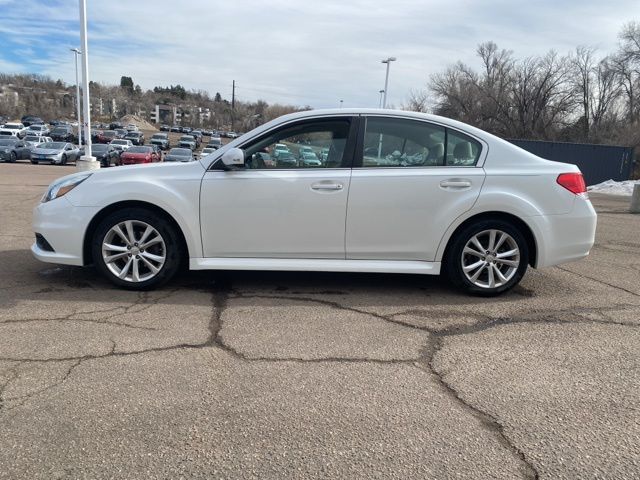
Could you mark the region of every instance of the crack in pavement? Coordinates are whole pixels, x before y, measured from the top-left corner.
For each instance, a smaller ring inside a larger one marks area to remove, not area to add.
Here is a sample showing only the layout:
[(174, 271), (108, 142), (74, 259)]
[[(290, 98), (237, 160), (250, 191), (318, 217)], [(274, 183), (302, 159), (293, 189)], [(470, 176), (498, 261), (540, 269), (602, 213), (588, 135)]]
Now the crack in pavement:
[(557, 269), (570, 273), (581, 278), (590, 280), (610, 287), (616, 289), (620, 290), (635, 296), (640, 297), (640, 293), (635, 292), (625, 288), (604, 281), (600, 279), (589, 276), (581, 273), (575, 272), (567, 268), (559, 266), (556, 266)]
[[(468, 402), (446, 381), (433, 365), (433, 360), (442, 348), (443, 340), (447, 337), (476, 333), (505, 325), (539, 323), (561, 325), (581, 323), (591, 323), (635, 327), (640, 325), (625, 322), (602, 320), (579, 316), (580, 314), (595, 313), (605, 316), (605, 312), (637, 307), (633, 304), (622, 304), (605, 307), (576, 309), (570, 308), (515, 318), (453, 312), (449, 315), (460, 314), (472, 317), (479, 321), (470, 325), (457, 325), (440, 330), (408, 323), (397, 318), (404, 315), (426, 315), (435, 313), (416, 309), (410, 309), (385, 315), (329, 300), (297, 295), (275, 295), (253, 294), (247, 295), (232, 289), (231, 283), (227, 280), (213, 284), (209, 290), (202, 290), (210, 293), (212, 311), (207, 327), (209, 334), (205, 342), (192, 344), (186, 343), (126, 352), (116, 352), (116, 341), (110, 339), (112, 345), (109, 351), (103, 354), (40, 359), (0, 357), (0, 360), (37, 363), (58, 362), (73, 362), (62, 379), (54, 384), (24, 396), (20, 405), (13, 406), (12, 409), (24, 404), (31, 398), (64, 383), (76, 368), (85, 361), (104, 358), (129, 356), (186, 349), (218, 348), (243, 361), (254, 362), (335, 363), (403, 364), (426, 371), (435, 377), (440, 386), (449, 398), (461, 405), (489, 431), (493, 433), (501, 444), (510, 451), (522, 466), (523, 477), (538, 479), (539, 473), (523, 453), (509, 438), (499, 420)], [(370, 316), (394, 325), (419, 331), (425, 331), (431, 334), (430, 341), (425, 350), (418, 358), (407, 360), (384, 360), (369, 358), (327, 357), (308, 359), (296, 357), (279, 358), (247, 356), (227, 344), (220, 336), (223, 325), (223, 317), (230, 299), (248, 299), (252, 298), (286, 300), (323, 305), (331, 308)], [(142, 292), (134, 304), (125, 307), (121, 306), (99, 311), (75, 312), (70, 316), (96, 313), (115, 312), (123, 310), (129, 312), (138, 304), (148, 304), (148, 294)], [(0, 411), (3, 406), (2, 394), (10, 383), (19, 377), (15, 366), (16, 373), (0, 388)], [(561, 314), (572, 315), (572, 320), (564, 320), (554, 317)], [(178, 288), (166, 296), (152, 301), (156, 303), (175, 293)]]

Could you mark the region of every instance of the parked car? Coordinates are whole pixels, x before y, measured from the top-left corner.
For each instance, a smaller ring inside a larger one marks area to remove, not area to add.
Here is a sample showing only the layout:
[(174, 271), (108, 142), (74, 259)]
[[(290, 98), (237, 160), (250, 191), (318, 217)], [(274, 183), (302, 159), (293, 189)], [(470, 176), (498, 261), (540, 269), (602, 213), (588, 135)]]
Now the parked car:
[(274, 156), (275, 163), (278, 168), (294, 168), (298, 166), (298, 161), (295, 156), (291, 152), (287, 151), (279, 151), (277, 156)]
[(190, 133), (193, 129), (190, 127), (182, 127), (182, 133)]
[(126, 127), (125, 127), (128, 132), (136, 132), (139, 130), (137, 126), (137, 125), (130, 123), (129, 125), (128, 123)]
[(318, 167), (322, 165), (322, 163), (313, 151), (303, 151), (299, 159), (299, 165), (306, 167)]
[(182, 127), (174, 125), (170, 129), (171, 132), (175, 132), (180, 133), (182, 132)]
[(203, 135), (201, 131), (197, 130), (194, 130), (189, 133), (196, 141), (198, 146), (201, 144)]
[(29, 145), (31, 149), (35, 148), (38, 145), (42, 143), (52, 142), (53, 141), (50, 137), (34, 135), (27, 135), (24, 139), (25, 142)]
[(160, 159), (154, 151), (154, 149), (150, 146), (133, 146), (120, 155), (121, 164), (124, 165), (151, 163), (160, 161)]
[(158, 160), (156, 161), (162, 161), (163, 157), (163, 154), (161, 149), (158, 145), (152, 144), (150, 144), (149, 147), (153, 149), (154, 154), (156, 155)]
[(218, 149), (216, 148), (210, 147), (206, 147), (202, 150), (201, 155), (203, 157), (209, 155), (213, 153)]
[(211, 137), (213, 134), (214, 133), (210, 130), (205, 130), (207, 129), (203, 130), (202, 131), (203, 136), (207, 136)]
[(178, 142), (178, 146), (184, 148), (188, 148), (194, 151), (197, 149), (197, 145), (196, 141), (192, 136), (188, 135), (181, 136)]
[(116, 134), (115, 138), (119, 138), (124, 139), (129, 132), (125, 129), (117, 129), (113, 130)]
[[(192, 269), (236, 269), (384, 272), (445, 275), (459, 288), (476, 295), (497, 295), (519, 283), (529, 266), (540, 268), (585, 258), (594, 244), (597, 216), (588, 198), (582, 174), (575, 165), (547, 161), (477, 128), (441, 117), (405, 111), (354, 109), (301, 111), (273, 120), (199, 161), (173, 165), (152, 165), (142, 169), (110, 169), (76, 173), (53, 182), (34, 211), (33, 229), (38, 235), (32, 253), (42, 261), (75, 265), (91, 263), (113, 283), (125, 288), (148, 289), (168, 281), (186, 260)], [(299, 147), (303, 139), (312, 139), (318, 148), (329, 148), (328, 160), (318, 167), (282, 171), (247, 161), (278, 143)], [(126, 209), (111, 207), (122, 202), (137, 202)], [(422, 156), (421, 162), (408, 164), (403, 158)], [(270, 168), (269, 175), (259, 175), (256, 168)]]
[(169, 132), (170, 130), (170, 126), (166, 125), (167, 124), (162, 124), (159, 129), (161, 131), (165, 132)]
[(25, 126), (23, 127), (28, 127), (34, 124), (44, 124), (44, 121), (39, 117), (31, 115), (26, 115), (21, 118), (21, 123)]
[(120, 154), (112, 145), (108, 144), (93, 144), (92, 147), (92, 154), (100, 163), (102, 168), (110, 167), (114, 165), (120, 165)]
[(110, 122), (109, 129), (112, 130), (120, 129), (124, 128), (124, 126), (121, 122), (112, 122), (111, 124)]
[(220, 137), (211, 137), (207, 145), (207, 147), (212, 148), (218, 148), (222, 147), (222, 142)]
[(10, 123), (6, 123), (0, 127), (0, 135), (7, 136), (13, 136), (21, 139), (25, 137), (27, 133), (26, 134), (27, 128), (21, 123), (14, 123), (8, 122)]
[(0, 138), (0, 160), (12, 163), (19, 159), (29, 159), (31, 152), (31, 145), (23, 140), (16, 137), (10, 136), (11, 137)]
[(67, 142), (47, 142), (39, 145), (30, 152), (31, 163), (36, 164), (43, 162), (48, 162), (52, 164), (57, 164), (64, 165), (72, 161), (76, 161), (80, 155), (79, 147)]
[(228, 132), (227, 135), (227, 137), (233, 139), (238, 138), (239, 135), (235, 132)]
[(144, 145), (145, 141), (145, 138), (143, 133), (138, 131), (130, 131), (124, 138), (129, 140), (131, 141), (133, 145)]
[(70, 143), (75, 142), (76, 138), (74, 134), (73, 129), (70, 125), (59, 125), (50, 130), (49, 136), (56, 142), (65, 142)]
[(118, 138), (117, 134), (115, 130), (106, 130), (98, 133), (95, 138), (95, 142), (101, 144), (108, 144), (112, 142), (114, 140)]
[(41, 135), (45, 136), (49, 135), (50, 131), (44, 124), (32, 124), (27, 127), (26, 131), (26, 135)]
[(164, 156), (164, 162), (190, 162), (195, 160), (193, 155), (193, 151), (189, 148), (173, 148)]
[(150, 144), (159, 146), (161, 150), (168, 150), (170, 147), (170, 141), (168, 133), (157, 133), (153, 134), (150, 140)]
[(110, 142), (110, 145), (112, 145), (114, 149), (120, 153), (126, 151), (133, 146), (132, 142), (130, 140), (126, 139), (115, 139)]

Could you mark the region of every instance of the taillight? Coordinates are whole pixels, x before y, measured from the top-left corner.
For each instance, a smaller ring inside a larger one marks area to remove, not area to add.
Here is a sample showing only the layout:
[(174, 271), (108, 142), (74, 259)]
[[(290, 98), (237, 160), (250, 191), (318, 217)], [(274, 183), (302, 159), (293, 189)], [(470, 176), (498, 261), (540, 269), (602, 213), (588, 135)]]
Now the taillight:
[(587, 192), (586, 187), (582, 173), (562, 173), (557, 178), (557, 183), (568, 190), (577, 195), (582, 194)]

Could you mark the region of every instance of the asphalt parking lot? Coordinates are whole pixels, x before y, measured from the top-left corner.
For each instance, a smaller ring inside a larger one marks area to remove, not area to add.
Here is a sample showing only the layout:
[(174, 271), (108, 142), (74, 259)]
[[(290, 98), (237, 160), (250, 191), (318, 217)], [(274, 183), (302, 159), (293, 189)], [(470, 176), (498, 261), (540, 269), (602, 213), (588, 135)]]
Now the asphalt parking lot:
[(116, 290), (92, 269), (41, 264), (31, 257), (31, 211), (49, 182), (75, 168), (0, 163), (0, 434), (0, 478), (547, 478), (639, 478), (640, 467), (640, 215), (625, 214), (628, 198), (591, 196), (599, 212), (597, 243), (588, 260), (528, 273), (521, 284), (508, 294), (491, 300), (464, 296), (429, 276), (226, 272), (188, 272), (162, 290), (144, 293)]

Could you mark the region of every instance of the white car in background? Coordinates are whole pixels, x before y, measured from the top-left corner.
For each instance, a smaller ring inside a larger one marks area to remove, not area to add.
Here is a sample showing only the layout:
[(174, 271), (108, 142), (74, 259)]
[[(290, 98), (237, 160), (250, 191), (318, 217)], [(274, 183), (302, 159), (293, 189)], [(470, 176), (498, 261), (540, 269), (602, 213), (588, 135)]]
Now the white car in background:
[(112, 145), (114, 149), (120, 153), (121, 153), (128, 150), (129, 148), (133, 147), (133, 143), (129, 140), (121, 139), (115, 139), (110, 142), (110, 145)]
[[(326, 271), (430, 274), (445, 274), (455, 285), (472, 294), (495, 295), (516, 286), (529, 266), (539, 268), (585, 258), (594, 242), (597, 216), (586, 194), (584, 180), (577, 166), (544, 160), (475, 127), (437, 116), (394, 110), (338, 109), (300, 112), (278, 118), (251, 131), (199, 161), (74, 173), (52, 183), (34, 212), (34, 255), (42, 261), (75, 265), (94, 264), (110, 281), (124, 288), (149, 289), (170, 280), (184, 261), (194, 270), (214, 269)], [(320, 165), (306, 166), (297, 163), (280, 169), (277, 162), (261, 162), (256, 159), (274, 152), (282, 144), (297, 149), (305, 145), (328, 154)]]
[(49, 134), (50, 132), (49, 128), (42, 124), (33, 124), (28, 127), (27, 127), (25, 131), (26, 135), (32, 135), (45, 136)]
[(17, 137), (21, 139), (25, 137), (27, 129), (22, 123), (6, 123), (0, 127), (0, 135), (12, 136)]
[(26, 136), (25, 135), (24, 141), (30, 145), (32, 149), (43, 143), (53, 142), (52, 138), (47, 136), (35, 135), (30, 134)]

